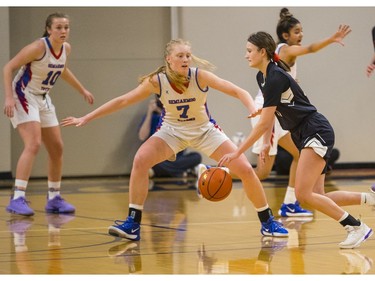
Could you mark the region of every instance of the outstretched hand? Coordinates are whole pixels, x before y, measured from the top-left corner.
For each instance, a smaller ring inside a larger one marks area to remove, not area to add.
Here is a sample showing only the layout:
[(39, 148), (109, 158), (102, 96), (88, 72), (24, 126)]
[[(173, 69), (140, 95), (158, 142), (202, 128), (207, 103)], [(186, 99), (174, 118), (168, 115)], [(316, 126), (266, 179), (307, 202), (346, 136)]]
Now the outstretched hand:
[(74, 126), (79, 127), (84, 125), (88, 122), (86, 121), (85, 121), (83, 117), (79, 118), (73, 117), (67, 117), (62, 120), (61, 124), (63, 127), (70, 126), (76, 125)]
[(352, 31), (349, 25), (340, 25), (338, 31), (333, 35), (333, 39), (335, 43), (336, 42), (344, 46), (343, 39)]

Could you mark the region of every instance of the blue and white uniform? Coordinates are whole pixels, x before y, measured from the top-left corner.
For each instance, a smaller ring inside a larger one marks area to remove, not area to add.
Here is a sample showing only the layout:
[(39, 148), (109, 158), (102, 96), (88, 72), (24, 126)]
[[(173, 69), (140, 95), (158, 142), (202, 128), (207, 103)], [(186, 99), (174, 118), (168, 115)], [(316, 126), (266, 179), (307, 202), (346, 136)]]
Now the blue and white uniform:
[(158, 76), (160, 88), (159, 98), (163, 105), (163, 111), (160, 120), (159, 128), (153, 136), (161, 138), (171, 147), (175, 154), (189, 147), (200, 151), (209, 156), (224, 142), (229, 139), (211, 116), (207, 106), (207, 93), (210, 91), (208, 87), (202, 89), (199, 84), (198, 79), (198, 68), (189, 68), (189, 84), (186, 90), (183, 94), (178, 93), (171, 85), (165, 73), (159, 73)]
[(50, 91), (65, 68), (67, 56), (66, 52), (65, 43), (63, 45), (59, 53), (55, 55), (48, 37), (40, 38), (44, 42), (46, 51), (41, 59), (31, 62), (21, 68), (20, 69), (14, 79), (12, 84), (14, 97), (15, 97), (17, 110), (15, 110), (14, 115), (11, 119), (14, 129), (19, 124), (27, 122), (36, 121), (41, 123), (41, 127), (49, 127), (58, 126), (59, 123), (55, 112), (55, 108), (51, 101), (49, 94)]
[[(275, 118), (275, 122), (273, 130), (273, 136), (272, 145), (269, 152), (269, 156), (273, 156), (277, 154), (277, 148), (279, 139), (280, 139), (290, 132), (283, 129), (282, 128), (277, 118)], [(256, 154), (260, 154), (263, 144), (263, 137), (259, 138), (254, 144), (252, 148), (252, 152)], [(257, 108), (263, 108), (264, 98), (262, 93), (260, 88), (255, 99), (255, 104)], [(295, 62), (293, 66), (289, 68), (291, 69), (289, 73), (295, 80), (297, 77), (297, 63)], [(261, 116), (257, 116), (250, 119), (253, 127), (259, 122)], [(285, 43), (279, 43), (276, 49), (275, 53), (279, 54), (281, 47), (288, 45)]]

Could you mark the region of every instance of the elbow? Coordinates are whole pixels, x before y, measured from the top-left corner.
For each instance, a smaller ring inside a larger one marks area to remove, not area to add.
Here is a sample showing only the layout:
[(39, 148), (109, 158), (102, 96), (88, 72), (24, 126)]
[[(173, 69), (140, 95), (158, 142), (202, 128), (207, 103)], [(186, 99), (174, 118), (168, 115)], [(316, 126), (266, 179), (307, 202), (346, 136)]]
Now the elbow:
[(316, 48), (315, 50), (313, 46), (309, 46), (307, 49), (308, 52), (306, 53), (313, 53), (317, 52)]

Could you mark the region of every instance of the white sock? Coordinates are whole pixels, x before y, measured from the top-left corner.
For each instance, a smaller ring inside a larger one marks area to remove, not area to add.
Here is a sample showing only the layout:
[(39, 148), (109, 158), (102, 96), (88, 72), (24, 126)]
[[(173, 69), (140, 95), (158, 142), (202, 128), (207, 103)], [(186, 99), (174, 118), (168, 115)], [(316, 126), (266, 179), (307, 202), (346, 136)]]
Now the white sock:
[(284, 200), (284, 204), (294, 204), (297, 200), (295, 195), (295, 191), (294, 187), (288, 186), (285, 194)]
[(56, 182), (48, 181), (48, 185), (49, 189), (48, 192), (48, 199), (50, 200), (54, 198), (58, 195), (60, 195), (60, 192), (61, 182)]
[(27, 181), (16, 179), (15, 182), (15, 188), (14, 193), (13, 200), (16, 199), (20, 197), (25, 197), (26, 188), (27, 188), (28, 181)]
[(339, 222), (341, 222), (349, 216), (349, 214), (345, 211), (343, 215), (338, 221)]
[(25, 197), (25, 190), (21, 190), (16, 188), (14, 192), (13, 200), (18, 199), (20, 197)]
[(269, 205), (268, 204), (263, 207), (259, 208), (255, 208), (255, 209), (258, 213), (263, 211), (269, 208)]
[(371, 193), (361, 193), (361, 205), (375, 205), (375, 196)]
[(136, 210), (141, 210), (142, 212), (143, 208), (143, 205), (131, 204), (130, 202), (129, 207), (129, 208), (138, 209)]

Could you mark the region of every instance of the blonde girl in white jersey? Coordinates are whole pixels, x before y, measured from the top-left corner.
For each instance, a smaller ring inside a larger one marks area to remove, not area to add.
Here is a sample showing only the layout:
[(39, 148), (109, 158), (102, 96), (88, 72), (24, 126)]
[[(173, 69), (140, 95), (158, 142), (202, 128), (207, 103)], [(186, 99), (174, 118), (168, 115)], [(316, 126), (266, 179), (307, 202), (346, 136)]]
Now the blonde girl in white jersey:
[[(261, 180), (266, 179), (269, 175), (273, 167), (277, 152), (277, 146), (279, 145), (291, 154), (293, 158), (290, 168), (288, 186), (285, 195), (283, 203), (278, 213), (283, 217), (306, 217), (314, 215), (313, 213), (302, 208), (296, 198), (294, 190), (296, 170), (298, 162), (299, 154), (297, 147), (293, 143), (290, 133), (282, 129), (275, 117), (275, 124), (272, 135), (273, 136), (271, 148), (261, 137), (254, 145), (252, 151), (258, 155), (257, 167), (255, 171)], [(276, 51), (280, 58), (289, 65), (291, 75), (297, 82), (297, 57), (308, 54), (314, 53), (333, 43), (344, 45), (342, 41), (351, 31), (349, 25), (340, 25), (338, 30), (331, 36), (327, 38), (309, 45), (303, 46), (301, 44), (303, 36), (302, 26), (299, 20), (292, 15), (287, 8), (282, 8), (280, 12), (280, 18), (276, 30), (279, 42)], [(259, 92), (255, 100), (258, 109), (263, 107), (263, 96)], [(259, 115), (255, 118), (252, 118), (252, 125), (255, 126), (259, 119)]]
[[(82, 126), (88, 122), (107, 115), (148, 98), (155, 93), (159, 95), (164, 107), (163, 123), (158, 131), (141, 145), (134, 158), (129, 185), (129, 208), (125, 221), (118, 220), (108, 230), (110, 235), (136, 240), (140, 240), (140, 227), (143, 207), (146, 201), (148, 190), (148, 170), (156, 164), (168, 159), (172, 160), (178, 151), (191, 147), (202, 152), (217, 161), (226, 153), (235, 151), (236, 147), (211, 117), (208, 110), (206, 100), (210, 87), (240, 100), (248, 110), (250, 117), (257, 113), (253, 100), (248, 92), (228, 81), (220, 78), (210, 71), (191, 67), (193, 61), (204, 66), (209, 66), (208, 62), (193, 56), (189, 42), (179, 39), (170, 41), (166, 46), (164, 57), (165, 64), (152, 73), (141, 78), (140, 83), (136, 88), (120, 96), (109, 101), (95, 110), (79, 118), (71, 117), (65, 118), (62, 122), (63, 126), (75, 125)], [(245, 155), (241, 155), (236, 161), (231, 162), (227, 167), (242, 180), (244, 190), (256, 209), (261, 225), (261, 234), (268, 236), (287, 236), (288, 232), (281, 224), (275, 221), (267, 202), (263, 188), (260, 182)]]
[[(75, 212), (75, 208), (60, 197), (60, 191), (62, 174), (63, 144), (58, 120), (49, 93), (60, 76), (80, 93), (88, 103), (92, 104), (94, 99), (92, 94), (83, 87), (66, 65), (67, 58), (71, 51), (71, 45), (67, 41), (70, 29), (69, 19), (67, 15), (60, 13), (55, 13), (48, 16), (46, 20), (45, 31), (43, 37), (26, 46), (4, 66), (3, 71), (4, 76), (5, 96), (4, 114), (11, 119), (12, 124), (18, 131), (24, 143), (24, 147), (17, 164), (14, 193), (6, 210), (9, 212), (21, 215), (30, 216), (34, 214), (33, 210), (28, 204), (25, 194), (34, 161), (42, 142), (44, 143), (48, 154), (48, 194), (45, 208), (46, 212), (63, 213)], [(13, 74), (18, 68), (20, 72), (12, 79)]]

